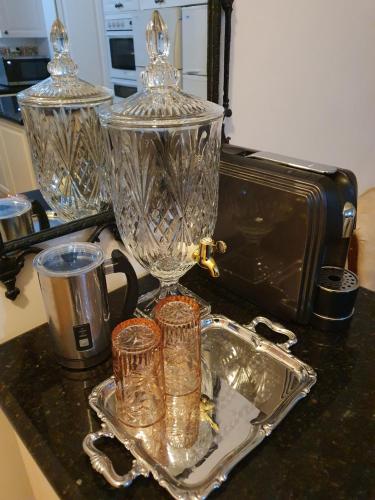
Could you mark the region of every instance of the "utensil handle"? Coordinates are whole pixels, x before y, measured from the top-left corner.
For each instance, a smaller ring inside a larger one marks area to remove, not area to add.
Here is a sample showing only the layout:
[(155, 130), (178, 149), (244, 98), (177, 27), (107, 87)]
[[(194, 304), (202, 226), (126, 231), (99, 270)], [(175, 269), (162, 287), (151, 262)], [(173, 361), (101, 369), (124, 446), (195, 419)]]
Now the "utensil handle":
[(122, 311), (122, 321), (130, 318), (133, 314), (138, 302), (139, 290), (137, 277), (133, 267), (125, 255), (119, 250), (116, 249), (112, 251), (111, 257), (112, 258), (104, 262), (104, 269), (106, 274), (115, 273), (125, 273), (127, 280), (127, 290), (125, 300)]
[(48, 229), (50, 226), (48, 217), (43, 207), (39, 201), (37, 200), (32, 200), (32, 211), (36, 216), (38, 220), (39, 224), (39, 229), (41, 230)]
[(90, 433), (83, 439), (83, 449), (90, 459), (93, 469), (103, 475), (110, 485), (116, 488), (123, 487), (127, 487), (131, 485), (134, 479), (141, 475), (146, 477), (149, 475), (149, 471), (140, 464), (137, 460), (133, 460), (131, 470), (127, 473), (123, 475), (117, 474), (109, 457), (95, 446), (95, 442), (102, 437), (115, 438), (114, 434), (108, 430), (105, 426), (100, 430), (94, 433)]
[(290, 347), (297, 343), (297, 338), (295, 334), (291, 331), (287, 329), (282, 325), (276, 322), (271, 321), (267, 318), (260, 316), (253, 319), (249, 324), (243, 325), (247, 328), (257, 333), (256, 328), (258, 324), (263, 324), (267, 326), (271, 330), (277, 333), (287, 336), (289, 340), (283, 343), (277, 343), (278, 346), (287, 352), (290, 352)]

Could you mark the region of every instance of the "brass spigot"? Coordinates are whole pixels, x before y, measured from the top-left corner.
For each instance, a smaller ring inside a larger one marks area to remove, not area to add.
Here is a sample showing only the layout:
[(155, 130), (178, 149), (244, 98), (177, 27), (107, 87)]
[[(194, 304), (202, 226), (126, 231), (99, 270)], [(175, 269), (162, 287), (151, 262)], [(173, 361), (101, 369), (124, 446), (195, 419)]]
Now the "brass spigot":
[(198, 249), (193, 252), (193, 257), (200, 267), (207, 269), (212, 277), (219, 277), (220, 273), (217, 265), (215, 260), (213, 256), (215, 252), (221, 253), (225, 253), (227, 249), (227, 246), (225, 242), (221, 241), (214, 242), (213, 238), (207, 237), (201, 240), (200, 244)]

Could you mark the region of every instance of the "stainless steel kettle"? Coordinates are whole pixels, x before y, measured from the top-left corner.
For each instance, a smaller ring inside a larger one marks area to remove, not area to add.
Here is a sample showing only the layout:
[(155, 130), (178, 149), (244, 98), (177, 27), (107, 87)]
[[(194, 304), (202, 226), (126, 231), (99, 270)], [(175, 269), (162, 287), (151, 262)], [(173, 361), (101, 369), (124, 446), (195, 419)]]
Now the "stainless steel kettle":
[(105, 275), (111, 273), (125, 273), (127, 280), (127, 290), (122, 315), (124, 320), (133, 314), (138, 298), (138, 282), (134, 269), (124, 254), (118, 250), (113, 250), (111, 259), (105, 260), (102, 249), (98, 245), (91, 243), (67, 243), (43, 251), (34, 258), (34, 266), (37, 270), (41, 289), (58, 362), (68, 368), (79, 369), (91, 367), (101, 362), (109, 355), (111, 346), (110, 333), (111, 328), (108, 301), (108, 295)]

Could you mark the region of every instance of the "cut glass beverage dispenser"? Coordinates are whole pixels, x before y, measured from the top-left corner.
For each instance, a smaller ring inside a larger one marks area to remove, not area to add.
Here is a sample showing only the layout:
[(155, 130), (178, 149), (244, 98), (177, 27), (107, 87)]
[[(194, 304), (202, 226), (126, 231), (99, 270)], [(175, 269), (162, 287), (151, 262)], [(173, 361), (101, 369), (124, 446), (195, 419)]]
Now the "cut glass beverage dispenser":
[(48, 67), (51, 77), (17, 94), (31, 150), (33, 165), (41, 192), (49, 205), (65, 222), (96, 214), (109, 206), (105, 187), (109, 157), (97, 111), (101, 104), (112, 102), (112, 95), (110, 91), (102, 87), (95, 86), (82, 80), (77, 77), (78, 67), (70, 57), (68, 37), (64, 27), (60, 20), (56, 19), (52, 26), (50, 38), (55, 53)]
[[(148, 315), (158, 299), (169, 294), (181, 293), (193, 295), (177, 282), (196, 262), (209, 269), (213, 277), (219, 273), (212, 255), (215, 249), (224, 250), (225, 244), (215, 244), (212, 239), (217, 215), (219, 168), (223, 108), (216, 104), (183, 93), (178, 86), (178, 71), (168, 62), (169, 44), (167, 28), (158, 11), (154, 11), (146, 32), (147, 46), (150, 61), (142, 76), (144, 90), (100, 113), (102, 124), (108, 129), (113, 150), (112, 195), (117, 224), (124, 244), (140, 264), (161, 281), (161, 287), (140, 299), (138, 313)], [(205, 304), (201, 313), (208, 312), (209, 306)]]

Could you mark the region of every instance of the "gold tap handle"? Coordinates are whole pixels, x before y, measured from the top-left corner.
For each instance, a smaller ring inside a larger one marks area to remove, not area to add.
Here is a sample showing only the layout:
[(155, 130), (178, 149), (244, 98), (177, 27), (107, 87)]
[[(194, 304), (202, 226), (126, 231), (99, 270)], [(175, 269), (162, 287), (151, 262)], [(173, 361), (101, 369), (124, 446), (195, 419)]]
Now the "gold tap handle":
[(224, 241), (220, 240), (216, 242), (215, 246), (218, 253), (222, 254), (226, 253), (227, 249), (227, 245)]
[(202, 394), (200, 404), (200, 417), (201, 421), (204, 421), (208, 423), (215, 432), (219, 432), (219, 430), (220, 430), (218, 425), (212, 418), (209, 414), (209, 412), (213, 411), (215, 407), (215, 405), (212, 400), (211, 400), (204, 394)]
[(222, 241), (218, 241), (215, 243), (213, 239), (209, 237), (205, 237), (201, 241), (198, 249), (194, 251), (193, 255), (193, 259), (197, 262), (199, 266), (208, 270), (212, 277), (218, 277), (220, 274), (217, 265), (213, 256), (215, 252), (220, 253), (225, 253), (227, 249), (227, 245)]

